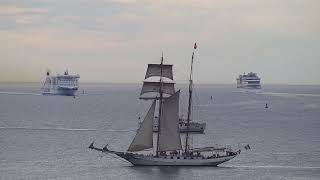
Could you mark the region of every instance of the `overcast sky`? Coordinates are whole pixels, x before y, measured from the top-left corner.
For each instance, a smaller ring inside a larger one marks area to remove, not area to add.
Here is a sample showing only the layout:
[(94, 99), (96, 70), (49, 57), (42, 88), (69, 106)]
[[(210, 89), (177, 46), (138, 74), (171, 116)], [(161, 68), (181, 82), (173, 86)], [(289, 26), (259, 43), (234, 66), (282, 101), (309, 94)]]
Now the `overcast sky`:
[(228, 84), (235, 83), (235, 79), (240, 73), (252, 71), (260, 75), (263, 83), (300, 84), (320, 84), (320, 0), (200, 0), (170, 0), (166, 1), (100, 0), (0, 0), (0, 81), (27, 81), (38, 82), (44, 80), (46, 70), (50, 69), (52, 73), (62, 73), (67, 67), (71, 73), (81, 74), (80, 82), (106, 82), (133, 83), (142, 81), (148, 63), (158, 63), (163, 51), (166, 63), (174, 64), (175, 78), (178, 82), (184, 82), (188, 77), (190, 60), (194, 41), (199, 45), (195, 55), (194, 77), (197, 83), (223, 83)]

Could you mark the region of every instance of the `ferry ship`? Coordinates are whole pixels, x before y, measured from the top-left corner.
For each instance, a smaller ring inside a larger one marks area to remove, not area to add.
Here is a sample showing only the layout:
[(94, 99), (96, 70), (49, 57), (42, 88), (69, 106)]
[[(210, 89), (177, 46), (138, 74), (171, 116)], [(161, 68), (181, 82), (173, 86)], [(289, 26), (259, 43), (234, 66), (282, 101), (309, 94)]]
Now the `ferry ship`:
[(71, 96), (75, 96), (75, 94), (79, 87), (79, 83), (78, 81), (80, 77), (79, 75), (69, 75), (68, 70), (66, 70), (63, 75), (56, 74), (58, 75), (54, 76), (51, 76), (49, 70), (47, 73), (46, 79), (44, 84), (42, 88), (43, 89), (42, 94), (45, 95), (54, 95)]
[[(203, 134), (206, 127), (206, 123), (202, 123), (190, 121), (189, 124), (189, 130), (187, 124), (187, 119), (179, 118), (179, 129), (180, 133), (185, 133), (189, 132), (194, 133), (198, 133)], [(155, 116), (154, 121), (153, 128), (153, 132), (157, 133), (159, 130), (157, 122), (159, 121), (157, 116), (156, 118)], [(139, 128), (141, 127), (142, 123), (143, 122), (139, 122)]]
[[(179, 127), (180, 133), (192, 132), (193, 133), (204, 133), (204, 131), (206, 127), (206, 123), (202, 123), (191, 121), (189, 123), (189, 128), (187, 125), (187, 119), (179, 118)], [(158, 132), (158, 124), (156, 122), (158, 122), (158, 117), (155, 117), (155, 119), (153, 127), (153, 132)]]
[(243, 75), (239, 75), (239, 77), (237, 79), (237, 88), (254, 89), (261, 89), (261, 87), (260, 80), (262, 80), (258, 77), (256, 73), (251, 72), (247, 74), (244, 73)]

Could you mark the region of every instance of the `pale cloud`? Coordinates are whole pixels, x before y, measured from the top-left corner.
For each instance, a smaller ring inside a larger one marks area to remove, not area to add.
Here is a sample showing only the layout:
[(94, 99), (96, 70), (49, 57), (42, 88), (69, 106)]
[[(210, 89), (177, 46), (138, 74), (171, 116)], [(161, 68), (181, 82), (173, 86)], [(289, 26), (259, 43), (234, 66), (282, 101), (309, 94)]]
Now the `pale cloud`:
[[(320, 48), (320, 20), (318, 22), (320, 1), (285, 0), (281, 1), (273, 0), (204, 0), (200, 1), (192, 0), (161, 1), (109, 0), (51, 1), (32, 0), (23, 2), (13, 0), (0, 5), (0, 39), (2, 43), (0, 48), (7, 53), (0, 54), (2, 73), (14, 74), (14, 67), (23, 64), (33, 71), (20, 70), (29, 73), (22, 73), (21, 80), (28, 74), (32, 74), (26, 80), (38, 81), (46, 67), (51, 67), (62, 70), (66, 66), (71, 67), (81, 74), (84, 81), (138, 82), (141, 78), (147, 62), (158, 62), (160, 54), (163, 50), (169, 63), (174, 63), (180, 72), (188, 69), (190, 55), (189, 51), (194, 41), (199, 42), (198, 57), (201, 62), (198, 66), (199, 72), (195, 71), (195, 78), (203, 82), (232, 83), (236, 75), (245, 71), (259, 71), (268, 83), (320, 83), (316, 76), (320, 76), (319, 71), (314, 67), (319, 66), (320, 53), (315, 50)], [(309, 70), (308, 74), (301, 75), (297, 78), (289, 79), (296, 76), (296, 67), (302, 67)], [(286, 68), (289, 72), (279, 78), (282, 68)], [(130, 76), (125, 76), (116, 69), (124, 69)], [(28, 61), (25, 65), (20, 59)], [(101, 77), (115, 77), (110, 79)]]
[(16, 5), (0, 5), (0, 16), (13, 16), (25, 14), (43, 14), (48, 13), (48, 9), (46, 8), (42, 8), (24, 7), (20, 7)]
[(0, 20), (5, 20), (10, 21), (13, 23), (19, 24), (23, 25), (30, 24), (35, 21), (40, 19), (42, 15), (46, 14), (48, 13), (48, 9), (44, 8), (25, 7), (21, 7), (16, 5), (0, 5)]
[[(0, 35), (2, 40), (14, 44), (19, 44), (26, 47), (31, 48), (48, 49), (52, 49), (61, 51), (80, 50), (92, 50), (104, 48), (109, 48), (116, 47), (120, 46), (122, 42), (117, 39), (118, 35), (114, 34), (102, 34), (97, 32), (91, 31), (78, 31), (62, 29), (44, 28), (38, 28), (36, 29), (29, 30), (22, 33), (18, 32), (4, 31), (0, 31)], [(108, 39), (108, 41), (104, 40)]]

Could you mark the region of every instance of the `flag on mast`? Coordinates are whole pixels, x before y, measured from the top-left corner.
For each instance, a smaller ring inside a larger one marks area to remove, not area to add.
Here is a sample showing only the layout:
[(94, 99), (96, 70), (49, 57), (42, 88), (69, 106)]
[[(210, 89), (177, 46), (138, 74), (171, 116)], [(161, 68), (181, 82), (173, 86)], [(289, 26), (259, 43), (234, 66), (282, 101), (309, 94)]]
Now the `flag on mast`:
[(245, 147), (244, 145), (245, 150), (251, 149), (250, 145), (248, 143)]

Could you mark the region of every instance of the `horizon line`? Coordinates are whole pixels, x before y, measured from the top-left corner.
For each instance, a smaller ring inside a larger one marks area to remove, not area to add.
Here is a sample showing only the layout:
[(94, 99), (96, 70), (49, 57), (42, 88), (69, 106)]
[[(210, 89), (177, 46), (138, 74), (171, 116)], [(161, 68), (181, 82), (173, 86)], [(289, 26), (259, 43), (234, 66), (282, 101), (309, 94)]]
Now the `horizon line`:
[[(114, 84), (118, 85), (125, 84), (129, 85), (130, 84), (142, 84), (142, 82), (105, 82), (101, 81), (99, 82), (85, 81), (83, 82), (79, 82), (82, 84)], [(320, 84), (316, 84), (306, 83), (305, 84), (301, 83), (263, 83), (262, 86), (265, 85), (297, 85), (316, 86), (320, 86)], [(0, 84), (19, 84), (28, 83), (33, 84), (37, 83), (41, 84), (44, 82), (30, 81), (0, 81)], [(233, 85), (237, 83), (217, 83), (211, 82), (213, 83), (207, 82), (201, 82), (199, 83), (194, 83), (192, 84), (205, 85)], [(176, 84), (188, 84), (190, 83), (184, 82), (176, 82)]]

